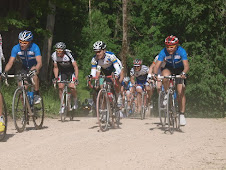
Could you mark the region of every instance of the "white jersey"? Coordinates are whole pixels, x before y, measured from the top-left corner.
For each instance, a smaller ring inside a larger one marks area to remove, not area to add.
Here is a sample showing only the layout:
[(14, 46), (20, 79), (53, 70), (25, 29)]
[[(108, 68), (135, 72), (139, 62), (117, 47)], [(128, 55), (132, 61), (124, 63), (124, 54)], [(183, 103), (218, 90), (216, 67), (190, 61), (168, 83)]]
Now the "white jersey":
[[(99, 61), (96, 56), (96, 55), (92, 58), (91, 63), (92, 68), (91, 73), (94, 77), (96, 73), (92, 72), (93, 68), (97, 68), (94, 70), (100, 71), (104, 71), (102, 72), (106, 75), (110, 75), (114, 70), (115, 69), (118, 73), (119, 75), (120, 73), (122, 68), (122, 64), (120, 60), (116, 57), (114, 53), (107, 51), (105, 54), (104, 58), (103, 59), (99, 59)], [(119, 68), (115, 68), (115, 65), (113, 65), (117, 63), (119, 66)]]
[(56, 52), (55, 51), (52, 55), (52, 58), (53, 62), (57, 64), (60, 72), (74, 72), (74, 68), (72, 64), (74, 61), (75, 63), (75, 60), (70, 50), (66, 49), (65, 52), (64, 56), (62, 57), (57, 56)]
[(133, 67), (130, 71), (130, 76), (132, 76), (136, 77), (136, 80), (143, 81), (144, 81), (148, 78), (147, 77), (149, 71), (149, 67), (148, 67), (144, 65), (142, 65), (140, 71), (135, 71)]

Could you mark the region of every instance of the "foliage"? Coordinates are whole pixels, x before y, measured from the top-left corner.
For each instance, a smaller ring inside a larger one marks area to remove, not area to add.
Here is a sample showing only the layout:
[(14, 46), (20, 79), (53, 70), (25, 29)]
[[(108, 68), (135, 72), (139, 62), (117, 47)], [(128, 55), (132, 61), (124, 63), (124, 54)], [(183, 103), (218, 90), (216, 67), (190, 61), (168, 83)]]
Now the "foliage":
[[(189, 115), (207, 117), (221, 117), (225, 116), (226, 95), (225, 84), (225, 67), (226, 63), (225, 34), (225, 22), (226, 18), (225, 7), (225, 3), (223, 0), (207, 1), (201, 0), (197, 1), (193, 0), (186, 0), (182, 1), (176, 0), (170, 0), (166, 1), (158, 0), (130, 0), (128, 7), (128, 37), (129, 51), (127, 65), (131, 68), (133, 58), (139, 58), (143, 59), (145, 65), (150, 65), (155, 57), (164, 46), (164, 38), (169, 35), (173, 34), (179, 37), (180, 43), (186, 50), (188, 54), (190, 66), (189, 77), (187, 80), (187, 88), (186, 92), (187, 98), (187, 111)], [(69, 49), (73, 51), (77, 57), (80, 71), (80, 86), (78, 86), (79, 95), (84, 100), (83, 94), (89, 95), (83, 78), (90, 73), (90, 62), (93, 55), (92, 46), (95, 41), (102, 40), (107, 43), (107, 50), (114, 52), (120, 58), (121, 45), (122, 41), (122, 1), (100, 0), (91, 1), (91, 17), (88, 8), (88, 0), (67, 0), (63, 1), (59, 0), (51, 0), (56, 6), (56, 17), (55, 28), (53, 38), (53, 44), (57, 41), (64, 41)], [(48, 5), (48, 1), (44, 0), (37, 1), (27, 1), (28, 5), (22, 10), (19, 7), (23, 1), (16, 1), (18, 7), (10, 6), (8, 2), (4, 2), (6, 7), (0, 11), (0, 31), (5, 31), (12, 32), (18, 29), (32, 29), (38, 36), (37, 43), (42, 44), (43, 37), (47, 36), (51, 36), (46, 29), (46, 18), (48, 14), (52, 12)], [(50, 95), (54, 93), (46, 89), (45, 93)], [(47, 99), (49, 104), (52, 99)]]

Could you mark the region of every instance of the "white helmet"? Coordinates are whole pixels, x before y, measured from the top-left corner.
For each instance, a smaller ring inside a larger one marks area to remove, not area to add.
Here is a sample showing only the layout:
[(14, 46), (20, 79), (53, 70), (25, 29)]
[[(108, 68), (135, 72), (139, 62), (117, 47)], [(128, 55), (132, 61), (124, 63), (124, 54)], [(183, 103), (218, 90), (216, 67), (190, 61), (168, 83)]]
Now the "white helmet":
[(61, 49), (65, 50), (66, 48), (66, 44), (63, 42), (59, 42), (55, 44), (55, 48), (57, 49)]
[(130, 77), (124, 77), (124, 82), (129, 82), (130, 81)]
[(33, 35), (31, 31), (28, 31), (27, 30), (20, 32), (20, 33), (18, 37), (19, 40), (24, 41), (32, 41), (33, 39)]
[(93, 44), (93, 49), (94, 51), (98, 51), (102, 50), (106, 48), (106, 44), (102, 41), (98, 41)]

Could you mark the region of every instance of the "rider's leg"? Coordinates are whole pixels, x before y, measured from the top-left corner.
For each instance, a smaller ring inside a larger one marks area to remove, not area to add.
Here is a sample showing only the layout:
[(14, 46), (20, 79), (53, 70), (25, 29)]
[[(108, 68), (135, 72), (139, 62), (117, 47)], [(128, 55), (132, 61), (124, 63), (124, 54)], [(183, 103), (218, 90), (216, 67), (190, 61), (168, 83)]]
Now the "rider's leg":
[(64, 87), (64, 84), (62, 83), (58, 83), (59, 97), (61, 100), (63, 91)]
[[(163, 79), (163, 83), (165, 91), (167, 91), (169, 87), (169, 80), (167, 79)], [(171, 73), (170, 70), (166, 69), (165, 68), (162, 72), (163, 77), (164, 76), (168, 76), (172, 74)]]
[(146, 104), (149, 105), (151, 102), (151, 98), (153, 94), (153, 89), (150, 85), (146, 85), (145, 88), (147, 92), (148, 96), (147, 94)]
[(137, 97), (138, 111), (140, 114), (141, 110), (141, 106), (142, 102), (141, 104), (142, 100), (141, 102), (141, 96), (143, 91), (142, 86), (137, 86), (136, 89), (137, 93)]

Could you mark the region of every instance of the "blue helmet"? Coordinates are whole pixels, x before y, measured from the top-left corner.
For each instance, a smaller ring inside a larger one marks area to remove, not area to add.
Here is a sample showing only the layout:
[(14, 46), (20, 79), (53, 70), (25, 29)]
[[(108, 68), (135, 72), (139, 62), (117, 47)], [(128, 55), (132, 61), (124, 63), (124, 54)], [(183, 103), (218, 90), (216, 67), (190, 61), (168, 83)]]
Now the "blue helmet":
[(33, 39), (33, 35), (31, 31), (29, 31), (25, 30), (25, 31), (20, 32), (19, 37), (18, 35), (19, 40), (24, 41), (32, 41)]

